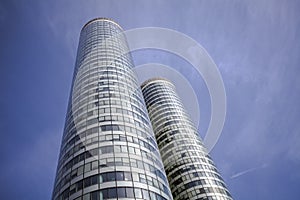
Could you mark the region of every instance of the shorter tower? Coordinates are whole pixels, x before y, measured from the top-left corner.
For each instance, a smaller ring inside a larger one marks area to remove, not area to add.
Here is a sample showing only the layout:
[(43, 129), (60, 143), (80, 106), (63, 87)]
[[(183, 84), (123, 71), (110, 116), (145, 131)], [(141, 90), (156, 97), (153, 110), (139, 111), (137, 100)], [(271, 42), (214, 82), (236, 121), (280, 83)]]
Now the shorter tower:
[(206, 150), (195, 127), (183, 106), (181, 101), (176, 92), (175, 87), (172, 83), (165, 79), (159, 78), (149, 80), (142, 84), (142, 91), (159, 148), (162, 159), (174, 200), (181, 200), (185, 199), (194, 200), (198, 199), (209, 200), (216, 199), (231, 200), (232, 198), (227, 189), (223, 180), (217, 170)]

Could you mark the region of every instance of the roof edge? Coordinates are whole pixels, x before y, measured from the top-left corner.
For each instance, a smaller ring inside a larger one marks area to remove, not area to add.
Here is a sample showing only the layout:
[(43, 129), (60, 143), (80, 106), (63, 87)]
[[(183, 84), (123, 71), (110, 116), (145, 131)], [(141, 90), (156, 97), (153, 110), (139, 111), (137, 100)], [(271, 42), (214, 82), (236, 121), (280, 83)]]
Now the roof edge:
[(88, 21), (82, 28), (82, 30), (87, 26), (93, 22), (96, 21), (108, 21), (114, 24), (120, 28), (122, 31), (123, 29), (118, 23), (113, 20), (109, 18), (101, 17), (97, 17), (99, 18), (95, 18)]
[(167, 82), (174, 86), (174, 84), (169, 80), (165, 78), (159, 77), (153, 77), (155, 78), (151, 78), (145, 81), (141, 84), (141, 88), (143, 89), (146, 85), (152, 82), (158, 81), (162, 81)]

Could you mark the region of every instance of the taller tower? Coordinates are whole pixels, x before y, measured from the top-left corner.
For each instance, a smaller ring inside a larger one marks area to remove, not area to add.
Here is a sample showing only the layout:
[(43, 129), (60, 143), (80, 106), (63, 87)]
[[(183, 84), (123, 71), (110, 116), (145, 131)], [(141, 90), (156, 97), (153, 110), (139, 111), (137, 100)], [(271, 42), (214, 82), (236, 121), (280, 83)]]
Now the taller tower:
[(122, 29), (117, 23), (105, 18), (98, 18), (90, 21), (82, 28), (77, 55), (72, 86), (67, 113), (64, 132), (61, 145), (60, 153), (52, 200), (89, 200), (112, 199), (151, 199), (166, 200), (172, 198), (156, 142), (141, 92), (136, 77), (132, 71), (133, 63), (129, 54), (126, 39), (122, 33)]
[(232, 199), (223, 181), (200, 139), (198, 132), (189, 117), (179, 97), (176, 92), (175, 86), (167, 80), (159, 78), (147, 80), (142, 86), (143, 93), (159, 148), (174, 199), (175, 200), (232, 200)]

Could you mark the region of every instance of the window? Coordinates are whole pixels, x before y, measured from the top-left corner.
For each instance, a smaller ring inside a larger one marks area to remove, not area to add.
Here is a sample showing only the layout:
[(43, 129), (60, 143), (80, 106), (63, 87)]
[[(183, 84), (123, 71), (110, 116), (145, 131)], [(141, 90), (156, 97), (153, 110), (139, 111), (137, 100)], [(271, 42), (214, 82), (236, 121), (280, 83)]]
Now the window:
[(90, 200), (90, 193), (88, 193), (83, 196), (83, 200)]
[(141, 183), (147, 183), (146, 180), (146, 178), (144, 174), (139, 174), (139, 179)]
[(132, 175), (133, 181), (138, 182), (139, 180), (138, 173), (133, 172)]
[(134, 198), (134, 195), (133, 188), (126, 188), (126, 192), (127, 196), (126, 194), (127, 198)]
[(117, 198), (117, 193), (116, 188), (109, 188), (108, 191), (108, 197), (111, 198)]
[(126, 196), (125, 188), (120, 187), (118, 188), (117, 189), (118, 198), (125, 198)]
[(115, 181), (116, 177), (115, 176), (115, 172), (110, 172), (108, 173), (107, 174), (107, 181)]
[(116, 172), (116, 180), (119, 181), (123, 181), (124, 179), (124, 172)]
[(90, 178), (86, 178), (85, 180), (84, 178), (84, 186), (85, 188), (90, 186), (91, 185), (90, 180)]
[(137, 198), (142, 198), (142, 192), (140, 188), (135, 188), (134, 191), (136, 199)]
[(87, 163), (84, 168), (84, 171), (87, 172), (91, 170), (91, 163)]
[(103, 189), (105, 190), (101, 190), (100, 193), (100, 200), (105, 199), (109, 198), (108, 197), (108, 195), (107, 191), (108, 193), (107, 189)]
[(91, 168), (92, 166), (92, 170), (98, 169), (98, 161), (93, 161), (92, 164)]
[(78, 182), (77, 185), (77, 191), (84, 189), (83, 188), (83, 181), (82, 180)]
[(129, 172), (124, 172), (124, 180), (127, 181), (131, 181), (132, 180), (131, 173)]
[(99, 195), (98, 191), (94, 191), (96, 192), (92, 192), (91, 195), (91, 200), (99, 200), (100, 198), (99, 199)]
[(113, 131), (111, 130), (116, 131), (120, 130), (120, 127), (117, 125), (102, 125), (101, 127), (101, 131)]
[(92, 176), (91, 179), (91, 185), (99, 184), (98, 183), (98, 176)]
[(146, 190), (142, 189), (143, 197), (143, 199), (148, 199), (146, 200), (150, 199), (149, 194), (150, 193)]

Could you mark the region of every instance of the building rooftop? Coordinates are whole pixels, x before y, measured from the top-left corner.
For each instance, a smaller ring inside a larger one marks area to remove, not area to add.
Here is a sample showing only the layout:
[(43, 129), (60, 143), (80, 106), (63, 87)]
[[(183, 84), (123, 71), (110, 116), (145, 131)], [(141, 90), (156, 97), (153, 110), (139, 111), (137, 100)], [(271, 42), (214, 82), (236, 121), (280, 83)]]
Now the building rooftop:
[(164, 81), (169, 83), (173, 85), (174, 85), (171, 81), (165, 78), (159, 77), (154, 77), (156, 78), (152, 78), (147, 80), (141, 84), (141, 88), (145, 87), (146, 85), (152, 82), (157, 81)]
[(118, 24), (118, 23), (113, 20), (109, 18), (101, 17), (97, 17), (99, 18), (95, 18), (89, 21), (84, 25), (82, 29), (84, 29), (86, 26), (95, 21), (108, 21), (116, 25), (122, 30), (124, 29)]

